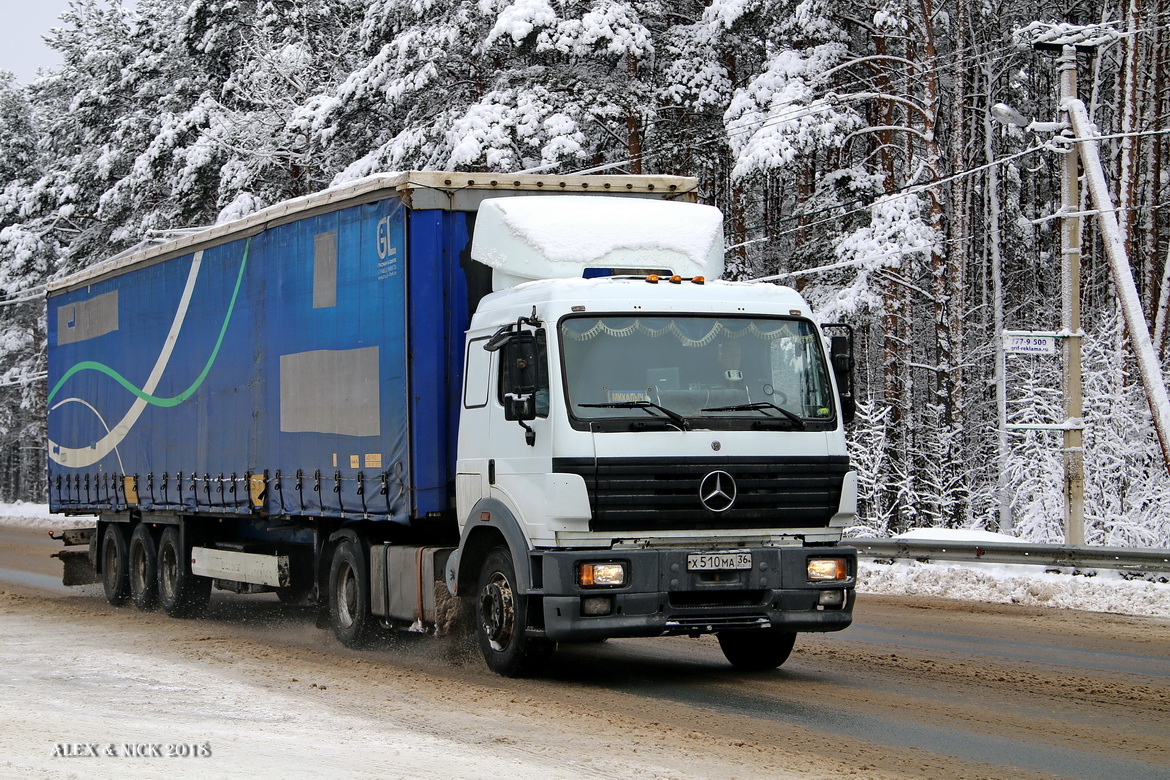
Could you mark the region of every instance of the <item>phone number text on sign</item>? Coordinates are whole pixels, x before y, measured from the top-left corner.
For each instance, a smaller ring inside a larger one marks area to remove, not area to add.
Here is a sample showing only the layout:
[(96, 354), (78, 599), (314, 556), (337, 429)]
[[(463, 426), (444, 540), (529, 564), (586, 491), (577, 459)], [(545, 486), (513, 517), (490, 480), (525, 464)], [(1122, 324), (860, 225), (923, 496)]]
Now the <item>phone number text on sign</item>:
[(1057, 354), (1056, 338), (1052, 336), (1040, 336), (1008, 334), (1005, 338), (1004, 347), (1006, 352), (1018, 354), (1029, 354), (1052, 355)]

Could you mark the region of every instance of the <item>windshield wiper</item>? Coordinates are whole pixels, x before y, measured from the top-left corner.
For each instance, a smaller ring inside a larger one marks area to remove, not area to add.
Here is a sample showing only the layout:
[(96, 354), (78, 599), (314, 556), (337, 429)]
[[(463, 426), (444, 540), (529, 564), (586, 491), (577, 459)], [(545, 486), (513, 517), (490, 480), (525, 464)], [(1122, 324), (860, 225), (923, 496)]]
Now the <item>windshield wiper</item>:
[(771, 417), (765, 410), (770, 409), (776, 410), (789, 419), (797, 424), (802, 428), (806, 428), (806, 421), (794, 413), (788, 410), (769, 402), (758, 402), (752, 403), (718, 407), (704, 408), (700, 411), (707, 412), (744, 411), (758, 411), (766, 416)]
[(576, 405), (580, 407), (597, 408), (630, 409), (637, 408), (645, 410), (649, 415), (654, 416), (650, 409), (654, 409), (660, 412), (673, 422), (679, 425), (681, 429), (685, 430), (689, 429), (690, 425), (687, 419), (678, 413), (652, 402), (644, 400), (634, 400), (629, 401), (598, 403), (581, 403)]

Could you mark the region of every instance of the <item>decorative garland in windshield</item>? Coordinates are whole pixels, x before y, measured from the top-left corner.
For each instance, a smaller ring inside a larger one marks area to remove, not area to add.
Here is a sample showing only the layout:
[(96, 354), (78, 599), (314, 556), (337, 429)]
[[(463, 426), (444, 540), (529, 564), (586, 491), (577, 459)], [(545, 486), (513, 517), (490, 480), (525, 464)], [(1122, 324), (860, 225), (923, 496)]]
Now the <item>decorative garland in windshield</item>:
[[(753, 335), (763, 340), (771, 341), (786, 336), (790, 338), (794, 336), (792, 326), (795, 321), (781, 320), (776, 330), (764, 330), (759, 327), (756, 320), (750, 320), (747, 326), (737, 330), (730, 328), (721, 320), (717, 320), (708, 332), (700, 338), (692, 338), (685, 333), (676, 320), (671, 319), (666, 325), (660, 328), (655, 328), (640, 319), (635, 319), (629, 326), (620, 328), (609, 326), (605, 319), (598, 319), (592, 327), (582, 332), (575, 332), (571, 326), (563, 329), (565, 337), (575, 341), (588, 341), (602, 334), (617, 338), (624, 338), (638, 333), (654, 338), (673, 334), (686, 347), (703, 347), (722, 336), (736, 339), (749, 335)], [(804, 338), (811, 338), (809, 333), (799, 335)], [(695, 322), (698, 318), (688, 318), (688, 322)], [(650, 321), (660, 320), (665, 318), (655, 318)], [(571, 320), (574, 324), (581, 320)]]

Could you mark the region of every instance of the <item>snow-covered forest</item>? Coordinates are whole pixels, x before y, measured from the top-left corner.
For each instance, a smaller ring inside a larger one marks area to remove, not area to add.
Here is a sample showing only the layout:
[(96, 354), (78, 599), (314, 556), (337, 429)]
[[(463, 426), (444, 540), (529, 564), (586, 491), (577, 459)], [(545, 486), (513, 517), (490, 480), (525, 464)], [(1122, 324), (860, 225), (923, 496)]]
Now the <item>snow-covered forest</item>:
[[(724, 210), (732, 276), (776, 276), (805, 293), (823, 321), (847, 320), (859, 334), (859, 416), (850, 439), (861, 480), (863, 530), (879, 534), (927, 525), (1001, 527), (1036, 541), (1062, 541), (1063, 476), (1060, 432), (1012, 431), (1000, 446), (995, 352), (999, 328), (1057, 331), (1061, 323), (1060, 148), (1050, 134), (995, 123), (988, 107), (1001, 102), (1040, 122), (1058, 119), (1057, 57), (1023, 43), (1016, 32), (1035, 21), (1103, 25), (1108, 43), (1079, 57), (1080, 91), (1103, 135), (1102, 152), (1141, 301), (1163, 366), (1167, 361), (1170, 164), (1164, 142), (1170, 107), (1170, 8), (1155, 0), (681, 0), (140, 0), (132, 12), (95, 0), (76, 0), (50, 37), (65, 63), (26, 87), (0, 74), (0, 500), (41, 499), (44, 490), (45, 336), (40, 285), (165, 232), (239, 217), (278, 201), (383, 170), (420, 170), (671, 173), (699, 177), (704, 199)], [(1170, 545), (1170, 482), (1094, 224), (1085, 220), (1083, 280), (1086, 534), (1090, 544)], [(1009, 422), (1063, 422), (1060, 357), (1011, 355), (1006, 360)]]

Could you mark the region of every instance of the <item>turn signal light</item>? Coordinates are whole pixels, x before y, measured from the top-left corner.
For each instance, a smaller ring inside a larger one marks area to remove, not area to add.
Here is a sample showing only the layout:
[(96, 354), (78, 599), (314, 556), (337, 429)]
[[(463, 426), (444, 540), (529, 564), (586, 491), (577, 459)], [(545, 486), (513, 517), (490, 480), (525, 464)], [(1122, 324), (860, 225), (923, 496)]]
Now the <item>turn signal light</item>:
[(848, 567), (846, 558), (810, 558), (807, 562), (807, 572), (809, 581), (831, 581), (848, 579)]

